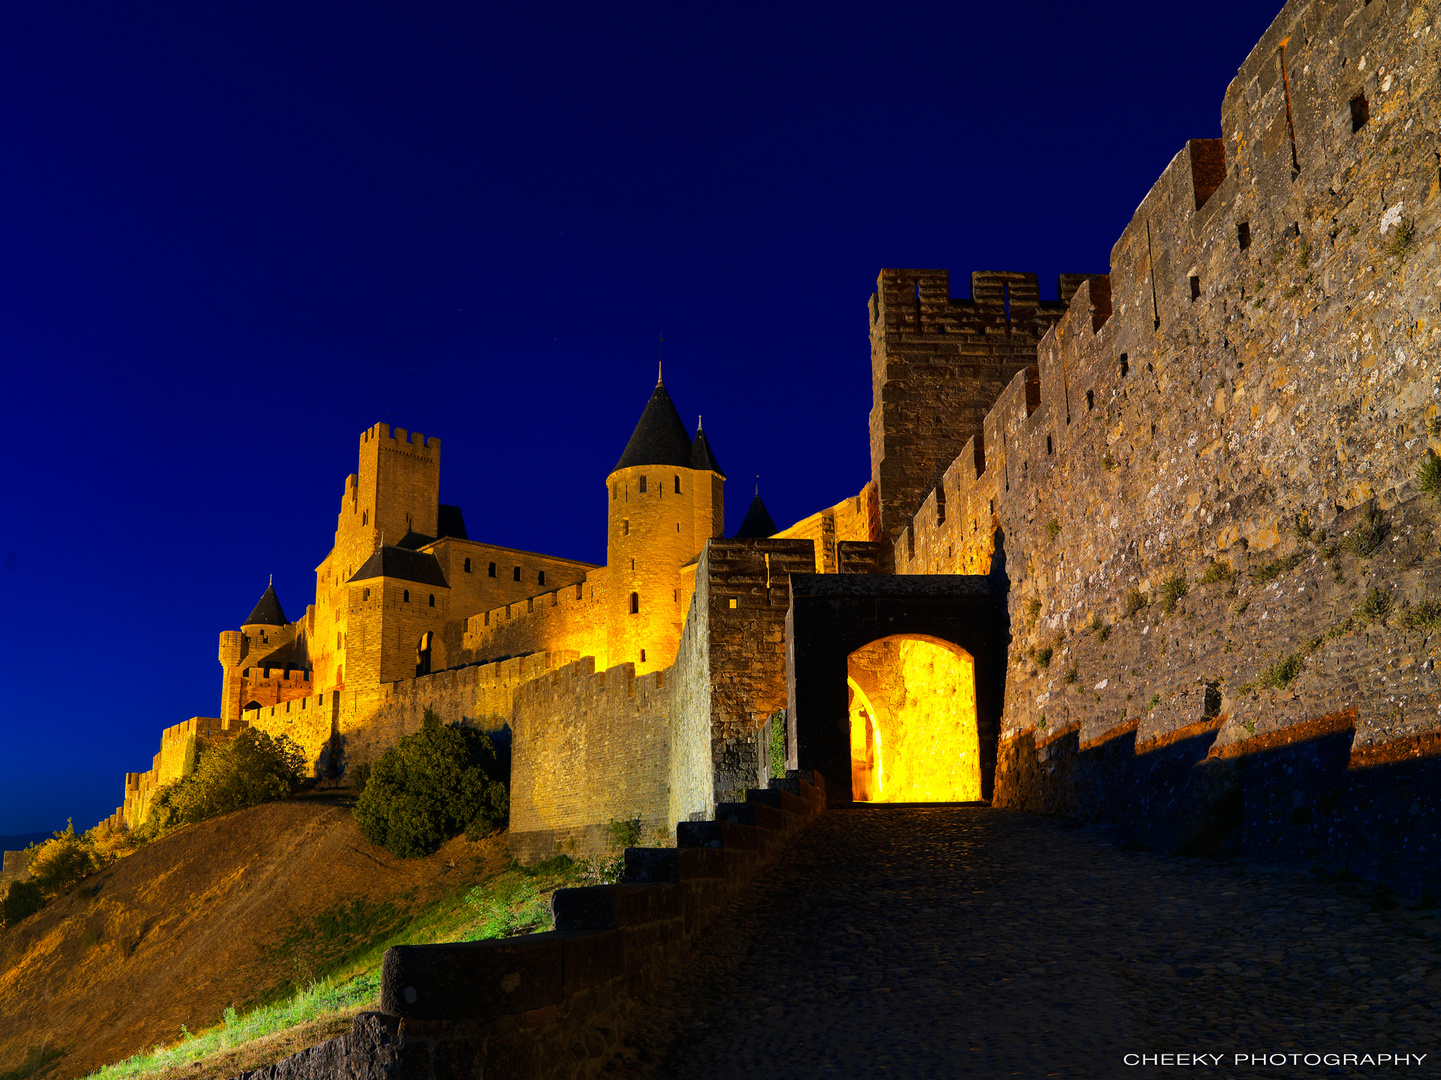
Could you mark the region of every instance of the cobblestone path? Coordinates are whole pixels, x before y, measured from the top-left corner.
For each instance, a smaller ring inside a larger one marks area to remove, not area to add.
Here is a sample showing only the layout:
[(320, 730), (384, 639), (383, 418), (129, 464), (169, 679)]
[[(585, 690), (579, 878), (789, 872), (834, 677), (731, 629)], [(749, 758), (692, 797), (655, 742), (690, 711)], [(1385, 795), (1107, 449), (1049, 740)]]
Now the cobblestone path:
[[(1441, 945), (1436, 922), (1402, 910), (1374, 911), (1370, 893), (1289, 874), (1118, 849), (1102, 837), (1051, 819), (985, 808), (831, 810), (796, 839), (786, 862), (757, 878), (703, 940), (685, 972), (666, 987), (612, 1072), (632, 1078), (931, 1077), (1086, 1077), (1178, 1075), (1175, 1067), (1124, 1064), (1124, 1054), (1224, 1054), (1223, 1066), (1182, 1066), (1180, 1074), (1214, 1076), (1441, 1075)], [(1287, 1064), (1235, 1063), (1234, 1054), (1427, 1054), (1420, 1066)]]

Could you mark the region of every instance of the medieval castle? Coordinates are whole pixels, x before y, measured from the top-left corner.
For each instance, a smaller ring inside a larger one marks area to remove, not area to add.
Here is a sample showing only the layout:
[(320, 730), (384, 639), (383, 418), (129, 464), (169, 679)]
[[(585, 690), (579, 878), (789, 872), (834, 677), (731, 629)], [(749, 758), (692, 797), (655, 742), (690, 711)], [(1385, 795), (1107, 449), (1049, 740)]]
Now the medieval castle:
[(317, 566), (315, 600), (292, 622), (270, 588), (238, 629), (221, 632), (219, 713), (167, 728), (152, 770), (129, 775), (116, 822), (138, 822), (157, 787), (183, 774), (200, 746), (251, 725), (295, 739), (320, 775), (341, 776), (421, 726), (423, 712), (513, 733), (511, 846), (522, 860), (599, 849), (611, 818), (640, 816), (648, 835), (667, 832), (765, 775), (774, 725), (783, 724), (787, 763), (824, 772), (833, 802), (917, 792), (1110, 819), (1157, 846), (1328, 862), (1379, 878), (1436, 879), (1441, 690), (1434, 664), (1441, 630), (1441, 320), (1441, 10), (1414, 0), (1291, 0), (1242, 66), (1222, 102), (1221, 137), (1184, 144), (1112, 248), (1110, 274), (1062, 276), (1056, 302), (1042, 301), (1031, 273), (974, 273), (961, 300), (944, 270), (884, 269), (868, 304), (872, 364), (871, 475), (854, 497), (778, 531), (757, 501), (739, 537), (722, 537), (724, 472), (702, 429), (691, 435), (659, 381), (607, 481), (608, 553), (605, 567), (470, 540), (459, 509), (438, 503), (440, 440), (377, 424), (360, 435), (358, 471), (344, 481), (333, 548)]

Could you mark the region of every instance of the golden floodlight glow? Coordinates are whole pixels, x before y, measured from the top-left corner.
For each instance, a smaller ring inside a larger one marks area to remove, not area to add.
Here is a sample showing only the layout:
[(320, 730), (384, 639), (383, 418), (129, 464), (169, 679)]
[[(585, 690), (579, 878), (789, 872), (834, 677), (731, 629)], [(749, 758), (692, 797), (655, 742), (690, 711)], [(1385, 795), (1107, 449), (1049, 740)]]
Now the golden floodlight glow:
[(890, 637), (870, 644), (852, 654), (848, 661), (853, 799), (863, 802), (931, 802), (970, 801), (980, 799), (979, 753), (973, 659), (968, 653), (949, 643), (918, 637)]

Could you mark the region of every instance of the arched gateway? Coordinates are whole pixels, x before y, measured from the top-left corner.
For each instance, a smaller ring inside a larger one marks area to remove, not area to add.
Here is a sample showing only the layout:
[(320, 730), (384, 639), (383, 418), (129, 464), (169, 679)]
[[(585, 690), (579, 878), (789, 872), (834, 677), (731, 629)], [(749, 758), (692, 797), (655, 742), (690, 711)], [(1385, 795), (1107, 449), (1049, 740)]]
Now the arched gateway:
[(826, 776), (832, 805), (858, 801), (959, 801), (991, 798), (1009, 639), (1004, 576), (828, 574), (791, 576), (791, 604), (786, 623), (789, 738), (787, 759), (798, 768), (814, 768)]

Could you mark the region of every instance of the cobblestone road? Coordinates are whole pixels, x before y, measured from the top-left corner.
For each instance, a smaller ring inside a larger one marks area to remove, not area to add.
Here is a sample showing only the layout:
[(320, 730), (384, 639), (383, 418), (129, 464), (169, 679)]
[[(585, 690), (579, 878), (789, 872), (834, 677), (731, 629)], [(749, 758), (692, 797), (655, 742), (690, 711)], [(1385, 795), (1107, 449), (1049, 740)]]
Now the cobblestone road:
[[(753, 881), (725, 919), (707, 934), (686, 972), (667, 987), (613, 1072), (632, 1078), (902, 1077), (1319, 1076), (1441, 1076), (1441, 945), (1436, 922), (1402, 910), (1375, 911), (1370, 891), (1296, 875), (1118, 849), (1097, 834), (1048, 819), (990, 808), (831, 810), (796, 839), (787, 861)], [(1421, 1065), (1358, 1065), (1234, 1063), (1234, 1054), (1427, 1054)], [(1225, 1054), (1224, 1066), (1127, 1067), (1124, 1054)]]

